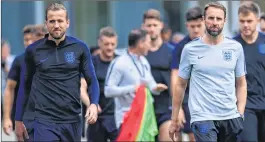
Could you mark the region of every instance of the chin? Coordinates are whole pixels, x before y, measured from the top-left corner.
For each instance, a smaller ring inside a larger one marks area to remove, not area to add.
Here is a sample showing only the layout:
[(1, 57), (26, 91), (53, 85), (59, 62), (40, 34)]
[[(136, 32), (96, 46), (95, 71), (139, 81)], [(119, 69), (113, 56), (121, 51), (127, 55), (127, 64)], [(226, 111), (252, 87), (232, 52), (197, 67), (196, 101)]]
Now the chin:
[(253, 34), (249, 32), (245, 33), (243, 32), (242, 34), (245, 36), (251, 36)]
[(108, 52), (110, 53), (106, 53), (104, 54), (108, 57), (112, 57), (114, 54), (114, 52)]

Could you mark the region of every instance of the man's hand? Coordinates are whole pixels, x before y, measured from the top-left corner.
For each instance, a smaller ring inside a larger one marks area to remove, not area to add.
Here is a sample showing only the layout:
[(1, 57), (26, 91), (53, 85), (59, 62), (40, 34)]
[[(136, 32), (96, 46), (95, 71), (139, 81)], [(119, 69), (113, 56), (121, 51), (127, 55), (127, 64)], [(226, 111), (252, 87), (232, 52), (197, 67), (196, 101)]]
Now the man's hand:
[(11, 119), (9, 118), (4, 118), (3, 123), (3, 129), (5, 133), (5, 134), (10, 135), (11, 132), (13, 128), (13, 124)]
[(158, 92), (161, 92), (169, 88), (164, 84), (158, 83), (155, 89), (154, 90)]
[(138, 84), (138, 85), (135, 86), (135, 92), (137, 92), (140, 87), (142, 86)]
[(175, 121), (172, 120), (170, 125), (169, 128), (169, 136), (172, 140), (174, 142), (178, 140), (180, 136), (180, 130), (181, 126), (178, 124), (181, 124), (177, 121), (179, 120)]
[(180, 124), (178, 124), (182, 129), (184, 126), (184, 125), (186, 122), (184, 110), (181, 108), (180, 107), (178, 118), (179, 121), (177, 122)]
[(85, 116), (87, 123), (92, 124), (93, 124), (97, 121), (98, 115), (98, 109), (96, 105), (95, 104), (91, 104), (88, 108)]
[(24, 138), (29, 139), (29, 138), (26, 128), (23, 123), (22, 121), (15, 121), (15, 130), (18, 142), (19, 141), (24, 141)]

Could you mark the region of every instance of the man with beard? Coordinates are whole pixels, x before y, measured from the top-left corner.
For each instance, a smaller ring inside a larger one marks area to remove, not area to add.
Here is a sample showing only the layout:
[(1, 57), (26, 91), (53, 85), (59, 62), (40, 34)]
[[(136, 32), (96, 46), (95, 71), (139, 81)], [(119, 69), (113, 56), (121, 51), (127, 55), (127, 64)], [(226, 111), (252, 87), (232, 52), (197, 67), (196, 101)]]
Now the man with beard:
[(204, 20), (206, 29), (206, 33), (201, 38), (197, 38), (185, 45), (182, 52), (178, 75), (179, 75), (175, 88), (172, 105), (172, 122), (170, 126), (169, 133), (172, 140), (179, 136), (179, 132), (181, 125), (178, 118), (180, 107), (182, 103), (188, 81), (190, 78), (189, 99), (188, 103), (191, 116), (191, 126), (195, 136), (196, 141), (237, 141), (237, 137), (243, 129), (243, 120), (242, 116), (244, 112), (246, 101), (246, 88), (244, 52), (241, 44), (234, 40), (223, 36), (222, 32), (226, 18), (226, 8), (218, 2), (213, 2), (206, 5), (204, 11)]
[[(151, 71), (154, 78), (156, 82), (159, 82), (165, 84), (166, 86), (170, 86), (170, 68), (172, 53), (172, 49), (167, 43), (163, 42), (161, 35), (161, 31), (163, 27), (163, 23), (161, 19), (160, 13), (159, 11), (154, 9), (150, 9), (144, 13), (143, 18), (142, 28), (149, 34), (151, 38), (150, 42), (151, 46), (147, 55), (146, 54), (146, 59), (147, 59), (151, 67)], [(153, 93), (154, 101), (154, 107), (156, 116), (157, 124), (159, 129), (159, 133), (158, 137), (159, 141), (170, 141), (170, 139), (166, 130), (168, 130), (170, 122), (171, 111), (170, 107), (171, 105), (171, 101), (170, 90), (168, 89), (161, 92), (160, 95), (154, 95)]]
[(259, 7), (256, 3), (252, 2), (245, 2), (240, 5), (238, 12), (240, 30), (240, 34), (235, 37), (234, 39), (241, 43), (243, 47), (246, 60), (246, 64), (247, 76), (246, 74), (247, 82), (247, 102), (245, 111), (244, 116), (245, 116), (244, 125), (244, 129), (240, 138), (244, 141), (265, 141), (265, 81), (265, 35), (258, 31), (257, 27), (259, 20)]
[[(189, 9), (186, 14), (186, 27), (189, 34), (183, 40), (178, 43), (172, 53), (171, 76), (171, 91), (174, 96), (175, 90), (175, 86), (178, 76), (178, 72), (180, 61), (182, 51), (185, 45), (192, 40), (199, 37), (203, 35), (205, 31), (205, 27), (203, 23), (203, 15), (202, 11), (200, 7), (196, 7)], [(188, 134), (189, 136), (189, 140), (191, 141), (195, 141), (195, 140), (194, 136), (190, 127), (190, 114), (188, 106), (189, 90), (189, 86), (186, 87), (183, 103), (181, 109), (180, 107), (179, 121), (183, 126), (183, 132)]]
[(94, 124), (89, 125), (88, 129), (87, 130), (87, 137), (89, 142), (104, 142), (108, 141), (108, 139), (111, 141), (115, 141), (118, 133), (115, 123), (114, 112), (114, 99), (112, 98), (106, 98), (104, 92), (104, 90), (105, 80), (110, 63), (115, 57), (116, 56), (114, 52), (117, 46), (117, 40), (118, 38), (116, 33), (114, 29), (110, 27), (105, 27), (101, 29), (99, 33), (98, 44), (101, 51), (98, 55), (93, 56), (93, 62), (95, 69), (100, 88), (99, 110), (99, 116), (97, 122)]
[[(87, 120), (90, 123), (94, 123), (97, 119), (97, 107), (99, 96), (99, 88), (89, 50), (85, 43), (73, 37), (67, 36), (65, 35), (66, 31), (69, 26), (69, 21), (66, 8), (62, 4), (52, 3), (46, 10), (46, 19), (45, 23), (49, 33), (45, 37), (30, 45), (25, 52), (25, 69), (23, 69), (24, 73), (24, 94), (27, 96), (25, 100), (21, 100), (23, 105), (26, 104), (28, 108), (35, 109), (30, 111), (34, 113), (34, 123), (33, 127), (34, 131), (34, 141), (81, 141), (81, 119), (80, 115), (81, 111), (80, 96), (80, 77), (82, 72), (86, 81), (90, 85), (90, 106), (88, 107)], [(22, 114), (25, 112), (22, 110)]]

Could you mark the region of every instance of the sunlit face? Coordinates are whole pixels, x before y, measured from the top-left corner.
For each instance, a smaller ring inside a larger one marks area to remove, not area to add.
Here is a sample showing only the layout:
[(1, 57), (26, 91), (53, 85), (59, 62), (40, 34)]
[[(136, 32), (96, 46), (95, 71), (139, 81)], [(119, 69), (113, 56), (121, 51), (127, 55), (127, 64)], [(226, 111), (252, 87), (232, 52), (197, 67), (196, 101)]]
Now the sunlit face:
[(107, 57), (112, 57), (114, 56), (114, 52), (117, 46), (117, 37), (115, 36), (111, 37), (103, 36), (99, 38), (98, 43), (99, 46), (102, 54)]
[(203, 22), (203, 20), (201, 17), (200, 19), (192, 20), (187, 22), (186, 25), (187, 30), (191, 39), (192, 39), (202, 36), (205, 31), (205, 26)]
[(154, 19), (145, 19), (143, 24), (142, 25), (143, 30), (147, 31), (151, 38), (151, 40), (155, 40), (156, 39), (160, 36), (162, 28), (163, 28), (163, 24), (160, 20)]
[(69, 26), (69, 19), (67, 19), (67, 14), (65, 10), (58, 10), (54, 11), (50, 10), (49, 12), (48, 10), (46, 24), (49, 33), (54, 39), (58, 40), (62, 38), (65, 34), (67, 29)]
[(33, 34), (31, 33), (26, 33), (25, 35), (24, 33), (23, 40), (25, 49), (27, 47), (35, 41), (35, 38)]
[(6, 59), (10, 54), (10, 49), (9, 44), (3, 44), (1, 48), (1, 56), (2, 60), (6, 60)]
[(149, 50), (151, 46), (151, 40), (150, 35), (147, 34), (145, 38), (144, 38), (138, 42), (139, 52), (140, 50), (141, 55), (146, 56), (147, 55)]
[(243, 34), (245, 36), (250, 36), (254, 34), (257, 29), (256, 30), (259, 20), (259, 19), (253, 12), (249, 12), (248, 14), (239, 13), (239, 25), (241, 34)]
[(214, 37), (218, 36), (222, 31), (224, 26), (225, 20), (226, 22), (224, 11), (222, 9), (213, 7), (209, 7), (206, 12), (204, 19), (206, 30), (208, 33), (209, 34)]

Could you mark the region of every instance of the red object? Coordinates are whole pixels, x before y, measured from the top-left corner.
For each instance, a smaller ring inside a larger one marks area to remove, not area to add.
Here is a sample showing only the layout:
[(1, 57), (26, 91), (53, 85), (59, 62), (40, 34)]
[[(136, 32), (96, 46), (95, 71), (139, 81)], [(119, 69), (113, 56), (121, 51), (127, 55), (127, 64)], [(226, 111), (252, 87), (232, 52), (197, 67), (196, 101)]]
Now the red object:
[(121, 127), (120, 133), (117, 139), (117, 141), (135, 141), (139, 132), (140, 132), (141, 124), (143, 117), (143, 116), (145, 109), (145, 104), (147, 95), (146, 94), (145, 95), (146, 91), (144, 86), (141, 86), (138, 90), (135, 95), (135, 97), (131, 105), (131, 109), (125, 114), (122, 126)]

